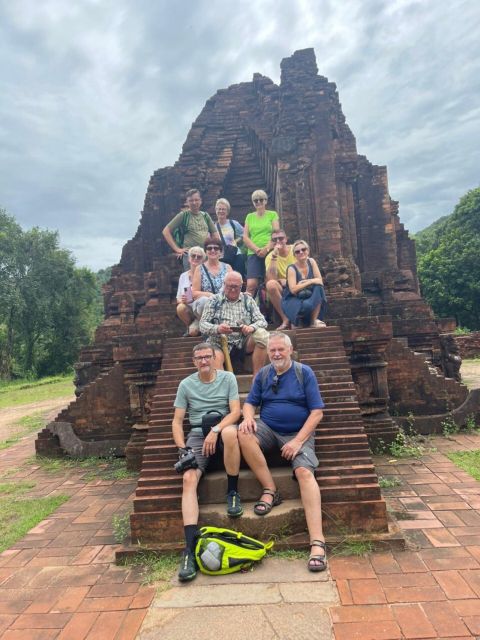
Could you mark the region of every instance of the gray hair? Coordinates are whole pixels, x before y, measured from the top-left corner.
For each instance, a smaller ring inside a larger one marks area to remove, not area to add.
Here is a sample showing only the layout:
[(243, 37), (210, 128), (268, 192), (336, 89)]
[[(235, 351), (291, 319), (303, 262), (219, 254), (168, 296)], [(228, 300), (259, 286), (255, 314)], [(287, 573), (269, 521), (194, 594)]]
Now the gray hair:
[(215, 355), (215, 351), (214, 347), (210, 344), (206, 342), (202, 342), (198, 344), (196, 344), (193, 348), (192, 353), (193, 357), (197, 351), (208, 349), (211, 350), (212, 354)]
[(199, 246), (194, 246), (190, 248), (189, 247), (188, 254), (190, 257), (192, 254), (193, 253), (201, 254), (203, 259), (205, 259), (206, 255), (206, 254), (203, 248)]
[(280, 331), (274, 331), (270, 333), (269, 332), (268, 341), (269, 344), (272, 339), (283, 339), (285, 345), (291, 347), (293, 346), (290, 338), (287, 334)]
[(217, 200), (215, 206), (215, 210), (216, 210), (218, 205), (221, 204), (225, 205), (227, 209), (228, 214), (230, 213), (231, 207), (229, 201), (225, 198), (221, 198)]

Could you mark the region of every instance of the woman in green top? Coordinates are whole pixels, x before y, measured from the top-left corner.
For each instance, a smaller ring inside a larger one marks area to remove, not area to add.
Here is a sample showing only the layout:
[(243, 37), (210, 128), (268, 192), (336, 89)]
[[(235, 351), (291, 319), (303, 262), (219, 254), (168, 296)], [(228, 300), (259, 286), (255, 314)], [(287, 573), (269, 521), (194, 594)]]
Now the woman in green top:
[(279, 218), (277, 212), (266, 210), (267, 200), (268, 202), (267, 194), (262, 190), (257, 190), (252, 193), (252, 201), (255, 207), (256, 211), (247, 214), (245, 221), (243, 239), (247, 249), (247, 287), (246, 292), (254, 296), (257, 290), (259, 279), (264, 277), (265, 273), (265, 257), (273, 247), (271, 240), (271, 232), (279, 229)]

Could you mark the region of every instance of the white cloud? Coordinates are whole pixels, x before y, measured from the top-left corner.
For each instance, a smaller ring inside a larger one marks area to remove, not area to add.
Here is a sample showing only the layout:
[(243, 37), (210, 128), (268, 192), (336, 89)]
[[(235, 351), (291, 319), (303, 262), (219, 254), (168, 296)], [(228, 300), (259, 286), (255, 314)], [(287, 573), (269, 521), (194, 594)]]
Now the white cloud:
[(326, 0), (264, 0), (229, 3), (218, 0), (191, 2), (132, 0), (85, 0), (80, 3), (67, 3), (62, 0), (21, 0), (0, 4), (0, 47), (2, 94), (0, 105), (0, 203), (25, 226), (36, 225), (59, 229), (61, 241), (74, 251), (80, 263), (102, 268), (119, 260), (121, 247), (136, 231), (149, 176), (158, 168), (176, 161), (190, 126), (212, 93), (231, 84), (250, 80), (255, 71), (280, 81), (280, 60), (300, 48), (315, 47), (319, 73), (336, 82), (347, 121), (357, 139), (358, 150), (374, 164), (387, 164), (391, 196), (400, 201), (400, 215), (407, 228), (417, 230), (451, 211), (463, 192), (478, 185), (480, 110), (477, 105), (480, 91), (480, 5), (473, 0), (445, 4), (429, 0), (383, 0), (330, 2)]

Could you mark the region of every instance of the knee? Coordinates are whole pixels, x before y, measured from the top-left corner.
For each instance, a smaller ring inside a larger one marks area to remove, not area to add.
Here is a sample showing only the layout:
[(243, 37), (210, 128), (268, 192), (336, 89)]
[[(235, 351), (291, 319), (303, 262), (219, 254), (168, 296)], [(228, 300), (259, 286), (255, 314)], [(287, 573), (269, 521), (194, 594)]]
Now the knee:
[(183, 475), (183, 491), (190, 491), (195, 490), (198, 483), (198, 477), (195, 469), (188, 469)]
[(294, 472), (296, 478), (300, 484), (304, 484), (309, 483), (315, 480), (314, 476), (310, 470), (305, 467), (297, 467)]
[(222, 430), (221, 435), (223, 442), (226, 447), (230, 447), (238, 445), (238, 433), (236, 428), (232, 426), (228, 426)]
[(240, 446), (242, 450), (247, 449), (254, 448), (252, 447), (258, 446), (258, 442), (256, 438), (253, 434), (239, 431), (238, 434), (238, 441)]
[(269, 294), (270, 294), (279, 290), (279, 285), (278, 281), (271, 279), (266, 282), (266, 289)]

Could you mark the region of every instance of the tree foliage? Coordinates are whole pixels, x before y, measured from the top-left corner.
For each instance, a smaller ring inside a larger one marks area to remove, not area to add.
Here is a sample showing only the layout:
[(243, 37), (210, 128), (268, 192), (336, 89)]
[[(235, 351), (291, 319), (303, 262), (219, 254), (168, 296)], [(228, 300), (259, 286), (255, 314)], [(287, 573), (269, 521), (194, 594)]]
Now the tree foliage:
[(25, 232), (5, 211), (0, 209), (0, 331), (0, 377), (9, 378), (15, 375), (28, 376), (46, 375), (63, 372), (73, 364), (82, 345), (90, 342), (96, 322), (95, 302), (97, 293), (97, 284), (95, 276), (90, 270), (77, 268), (69, 252), (59, 248), (58, 233), (34, 228)]
[(459, 325), (473, 330), (480, 329), (480, 187), (470, 191), (462, 198), (451, 215), (441, 219), (417, 235), (418, 273), (423, 294), (439, 317), (455, 317)]

